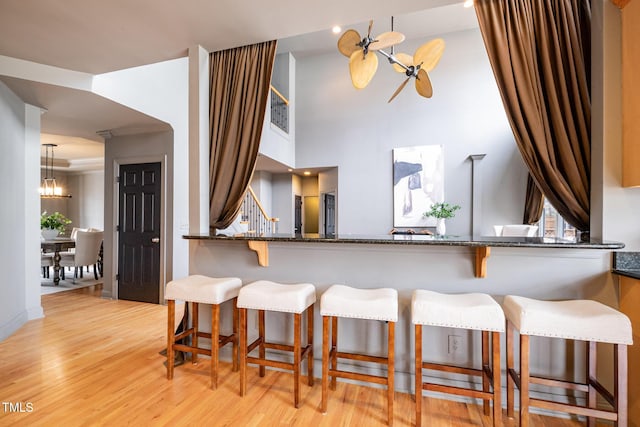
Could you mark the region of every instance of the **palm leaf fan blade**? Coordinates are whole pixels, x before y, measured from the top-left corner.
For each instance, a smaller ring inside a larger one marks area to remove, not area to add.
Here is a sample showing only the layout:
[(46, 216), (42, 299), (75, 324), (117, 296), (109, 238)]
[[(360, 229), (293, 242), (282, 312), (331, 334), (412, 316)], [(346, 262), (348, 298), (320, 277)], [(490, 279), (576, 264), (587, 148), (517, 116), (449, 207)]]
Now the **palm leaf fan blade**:
[(417, 49), (414, 55), (414, 63), (417, 65), (421, 65), (421, 68), (427, 71), (432, 71), (438, 63), (443, 54), (445, 47), (445, 43), (443, 39), (437, 38), (439, 39), (434, 39), (424, 44)]
[(358, 45), (360, 41), (360, 36), (358, 32), (352, 29), (345, 31), (339, 39), (337, 43), (338, 50), (345, 56), (349, 58), (356, 51), (361, 49)]
[(408, 77), (408, 78), (404, 80), (391, 97), (388, 101), (388, 103), (392, 102), (395, 97), (402, 91), (409, 81), (411, 77)]
[(365, 55), (360, 51), (356, 51), (350, 56), (349, 66), (352, 83), (355, 88), (361, 89), (367, 86), (375, 74), (378, 64), (378, 57), (374, 54)]
[(415, 83), (416, 91), (422, 96), (428, 98), (432, 97), (433, 93), (433, 90), (431, 82), (427, 72), (423, 69), (420, 69), (417, 74)]
[(395, 31), (391, 31), (380, 34), (370, 45), (370, 50), (376, 50), (385, 49), (394, 45), (402, 42), (405, 38), (404, 34)]

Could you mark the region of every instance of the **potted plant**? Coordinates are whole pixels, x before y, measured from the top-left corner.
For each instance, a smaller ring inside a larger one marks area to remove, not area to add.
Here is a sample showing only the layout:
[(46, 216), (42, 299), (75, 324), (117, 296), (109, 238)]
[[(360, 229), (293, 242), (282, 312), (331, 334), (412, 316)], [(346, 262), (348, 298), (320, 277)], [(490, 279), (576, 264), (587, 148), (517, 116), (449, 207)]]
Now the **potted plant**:
[(422, 214), (426, 217), (432, 217), (437, 219), (436, 230), (436, 234), (440, 236), (444, 235), (446, 231), (445, 223), (445, 219), (452, 218), (455, 216), (455, 211), (456, 211), (462, 208), (458, 205), (451, 205), (445, 202), (437, 203), (432, 205), (429, 211)]
[(41, 215), (41, 228), (43, 237), (47, 240), (55, 238), (58, 234), (64, 232), (66, 226), (72, 222), (72, 221), (67, 218), (59, 212), (55, 212), (52, 214), (48, 214), (45, 210)]

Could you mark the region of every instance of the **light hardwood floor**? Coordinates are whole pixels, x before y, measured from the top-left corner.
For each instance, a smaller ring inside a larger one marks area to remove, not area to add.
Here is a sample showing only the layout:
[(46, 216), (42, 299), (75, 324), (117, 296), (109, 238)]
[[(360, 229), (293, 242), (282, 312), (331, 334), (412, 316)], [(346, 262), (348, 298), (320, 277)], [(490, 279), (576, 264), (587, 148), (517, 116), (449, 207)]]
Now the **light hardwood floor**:
[[(257, 375), (257, 368), (249, 368), (248, 393), (244, 398), (239, 397), (239, 374), (231, 372), (230, 364), (222, 363), (218, 390), (209, 390), (209, 362), (205, 356), (195, 367), (190, 363), (177, 367), (174, 380), (166, 381), (165, 358), (158, 353), (165, 347), (166, 306), (99, 299), (99, 286), (44, 296), (42, 302), (47, 317), (29, 322), (0, 345), (0, 426), (27, 426), (123, 425), (289, 426), (384, 426), (386, 421), (386, 395), (379, 389), (342, 383), (330, 394), (328, 414), (323, 415), (319, 412), (321, 388), (319, 379), (312, 388), (303, 384), (300, 408), (294, 409), (292, 403), (292, 374), (269, 370), (262, 380)], [(434, 427), (463, 426), (491, 426), (491, 419), (482, 415), (480, 406), (424, 397), (423, 403), (423, 425)], [(397, 392), (395, 403), (395, 426), (411, 426), (415, 422), (412, 395)], [(565, 427), (584, 425), (576, 421), (533, 415), (532, 426)], [(12, 412), (7, 404), (12, 403), (14, 408), (25, 412)], [(506, 420), (505, 426), (516, 426), (514, 420)]]

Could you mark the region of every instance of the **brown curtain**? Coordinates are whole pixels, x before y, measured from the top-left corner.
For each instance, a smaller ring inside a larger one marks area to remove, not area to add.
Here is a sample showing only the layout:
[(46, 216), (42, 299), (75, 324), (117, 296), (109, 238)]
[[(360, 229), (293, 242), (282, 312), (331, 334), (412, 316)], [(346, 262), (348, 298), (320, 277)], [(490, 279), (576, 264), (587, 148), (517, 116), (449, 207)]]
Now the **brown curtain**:
[(525, 197), (525, 204), (524, 209), (523, 224), (536, 224), (540, 219), (543, 211), (544, 203), (544, 196), (541, 192), (530, 174), (528, 174), (526, 194)]
[(210, 83), (210, 228), (220, 229), (228, 227), (237, 216), (252, 176), (257, 158), (270, 86), (271, 77), (276, 49), (276, 40), (258, 44), (211, 53)]
[(564, 218), (579, 230), (588, 232), (590, 211), (590, 124), (591, 120), (590, 89), (590, 0), (475, 0), (475, 8), (484, 41), (516, 142), (535, 184)]

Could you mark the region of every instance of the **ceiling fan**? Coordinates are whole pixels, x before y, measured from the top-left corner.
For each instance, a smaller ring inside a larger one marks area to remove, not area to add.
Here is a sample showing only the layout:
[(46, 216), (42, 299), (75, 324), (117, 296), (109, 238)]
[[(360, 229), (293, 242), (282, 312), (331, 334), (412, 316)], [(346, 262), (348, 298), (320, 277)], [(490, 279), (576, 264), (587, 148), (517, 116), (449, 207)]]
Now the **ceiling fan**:
[(415, 83), (416, 91), (423, 97), (430, 98), (433, 93), (431, 82), (428, 73), (433, 70), (438, 63), (444, 51), (445, 45), (444, 39), (438, 38), (430, 41), (424, 44), (417, 49), (412, 58), (409, 54), (399, 53), (397, 55), (380, 52), (386, 56), (397, 72), (403, 73), (408, 77), (401, 84), (387, 102), (391, 102), (404, 88), (412, 77), (416, 79)]
[[(401, 84), (388, 101), (391, 102), (404, 88), (412, 77), (416, 79), (415, 83), (416, 91), (423, 97), (429, 98), (434, 94), (428, 72), (434, 69), (441, 57), (444, 51), (445, 44), (443, 39), (434, 39), (424, 44), (417, 49), (413, 57), (404, 53), (394, 54), (394, 45), (403, 41), (405, 37), (402, 33), (393, 31), (393, 16), (391, 22), (391, 31), (380, 34), (377, 38), (371, 38), (371, 31), (374, 21), (370, 21), (367, 36), (361, 39), (357, 31), (351, 29), (344, 32), (338, 41), (338, 50), (344, 55), (350, 58), (349, 63), (350, 73), (353, 85), (359, 89), (366, 87), (373, 77), (377, 69), (379, 59), (374, 55), (368, 55), (369, 50), (378, 52), (386, 58), (396, 71), (403, 73), (408, 77)], [(387, 53), (383, 49), (391, 47), (391, 52)]]
[(402, 34), (394, 31), (385, 32), (374, 38), (370, 35), (373, 25), (373, 20), (370, 20), (367, 35), (362, 38), (356, 30), (350, 29), (344, 32), (338, 41), (338, 50), (344, 55), (349, 58), (349, 63), (350, 73), (353, 85), (359, 89), (366, 87), (373, 77), (377, 69), (378, 63), (378, 59), (376, 55), (368, 55), (369, 51), (378, 51), (392, 46), (403, 41), (406, 37)]

